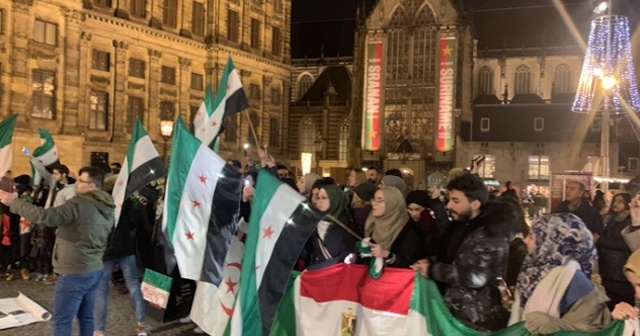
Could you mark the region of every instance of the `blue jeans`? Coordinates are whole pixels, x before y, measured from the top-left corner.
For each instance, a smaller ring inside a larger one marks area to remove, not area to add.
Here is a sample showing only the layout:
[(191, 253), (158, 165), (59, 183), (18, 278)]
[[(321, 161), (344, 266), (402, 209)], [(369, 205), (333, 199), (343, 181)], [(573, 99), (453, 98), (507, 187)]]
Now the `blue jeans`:
[(93, 272), (80, 274), (64, 275), (59, 275), (55, 285), (54, 296), (54, 308), (52, 320), (53, 332), (53, 336), (70, 336), (71, 332), (73, 319), (77, 316), (79, 323), (80, 336), (92, 336), (94, 329), (94, 320), (93, 313), (94, 303), (97, 287), (103, 271), (98, 270)]
[(96, 330), (105, 332), (108, 308), (109, 287), (110, 283), (112, 270), (115, 264), (119, 264), (122, 271), (125, 282), (130, 294), (132, 304), (137, 320), (139, 324), (144, 324), (146, 315), (145, 308), (145, 304), (143, 300), (140, 285), (138, 278), (138, 271), (135, 254), (129, 256), (115, 259), (104, 262), (104, 268), (101, 274), (101, 279), (97, 290), (94, 314), (96, 322)]

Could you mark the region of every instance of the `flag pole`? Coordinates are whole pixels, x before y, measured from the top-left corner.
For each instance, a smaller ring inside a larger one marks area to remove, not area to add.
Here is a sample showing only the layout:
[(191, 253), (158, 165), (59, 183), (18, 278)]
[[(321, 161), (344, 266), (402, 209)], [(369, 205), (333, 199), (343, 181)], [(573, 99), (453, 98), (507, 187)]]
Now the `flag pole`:
[(250, 118), (248, 111), (245, 109), (244, 113), (245, 112), (248, 122), (252, 134), (257, 147), (258, 148), (262, 149), (262, 147), (259, 141), (257, 136), (253, 125)]
[(352, 230), (345, 224), (343, 223), (335, 217), (333, 215), (327, 214), (325, 217), (332, 221), (343, 229), (348, 233), (354, 237), (359, 240), (363, 240), (363, 237), (361, 237)]

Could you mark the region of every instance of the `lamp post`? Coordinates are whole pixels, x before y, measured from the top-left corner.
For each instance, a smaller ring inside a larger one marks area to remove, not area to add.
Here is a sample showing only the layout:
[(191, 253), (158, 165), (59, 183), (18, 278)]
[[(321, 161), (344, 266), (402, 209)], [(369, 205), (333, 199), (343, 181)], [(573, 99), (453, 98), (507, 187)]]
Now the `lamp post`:
[(161, 120), (160, 123), (160, 128), (161, 134), (163, 138), (163, 159), (167, 164), (167, 145), (166, 147), (167, 142), (173, 131), (174, 121), (170, 120)]
[(320, 134), (316, 140), (314, 142), (315, 149), (316, 155), (315, 160), (316, 158), (316, 173), (321, 176), (323, 175), (319, 173), (320, 157), (320, 155), (323, 149), (324, 141), (324, 140), (321, 134)]

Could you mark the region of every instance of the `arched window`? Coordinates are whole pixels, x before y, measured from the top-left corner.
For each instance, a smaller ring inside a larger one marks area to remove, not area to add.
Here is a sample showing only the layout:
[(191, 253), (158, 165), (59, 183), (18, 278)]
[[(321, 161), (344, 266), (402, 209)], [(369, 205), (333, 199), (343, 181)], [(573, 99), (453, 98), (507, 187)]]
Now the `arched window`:
[(298, 83), (298, 99), (302, 98), (305, 93), (306, 93), (313, 83), (313, 77), (309, 74), (304, 74), (299, 78)]
[(516, 68), (514, 83), (514, 94), (527, 94), (531, 93), (531, 73), (529, 68), (525, 65), (521, 65)]
[(480, 69), (478, 79), (478, 95), (487, 95), (494, 94), (493, 83), (493, 76), (494, 76), (493, 72), (490, 68), (485, 66)]
[(554, 79), (553, 84), (554, 90), (554, 94), (558, 94), (569, 93), (571, 92), (571, 71), (568, 65), (563, 63), (557, 66), (554, 71)]
[(436, 60), (436, 53), (432, 52), (436, 49), (437, 30), (435, 28), (435, 18), (429, 6), (425, 5), (420, 11), (416, 18), (416, 28), (413, 33), (413, 53), (412, 82), (415, 84), (422, 84), (429, 85), (435, 83), (435, 74), (438, 72), (435, 70)]
[(346, 118), (341, 122), (339, 131), (338, 154), (338, 161), (347, 161), (349, 136), (349, 127), (348, 118)]
[(407, 84), (410, 79), (409, 72), (409, 50), (411, 39), (410, 35), (405, 28), (411, 22), (403, 7), (398, 7), (393, 14), (389, 24), (387, 60), (387, 85)]
[(301, 153), (315, 153), (315, 148), (314, 142), (316, 139), (316, 127), (314, 122), (311, 117), (305, 117), (301, 122), (300, 126), (299, 141), (300, 145), (299, 147)]

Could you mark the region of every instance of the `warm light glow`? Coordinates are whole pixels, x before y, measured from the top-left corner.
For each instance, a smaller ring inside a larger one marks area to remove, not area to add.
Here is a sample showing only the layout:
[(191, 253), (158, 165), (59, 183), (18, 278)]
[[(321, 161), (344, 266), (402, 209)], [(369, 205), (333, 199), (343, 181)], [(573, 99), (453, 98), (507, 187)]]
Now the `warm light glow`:
[(608, 8), (608, 3), (607, 1), (603, 1), (595, 8), (593, 12), (597, 14), (604, 14), (605, 12), (609, 7)]
[(160, 130), (163, 137), (167, 137), (171, 136), (173, 130), (174, 122), (170, 120), (163, 120), (161, 121), (160, 122)]
[(617, 81), (615, 77), (611, 76), (603, 76), (601, 79), (601, 85), (603, 89), (608, 90), (612, 89), (617, 83)]
[(312, 153), (301, 153), (301, 161), (302, 175), (304, 175), (310, 172), (311, 171)]
[(243, 147), (245, 151), (249, 149), (250, 145), (247, 143), (246, 142), (243, 146)]

